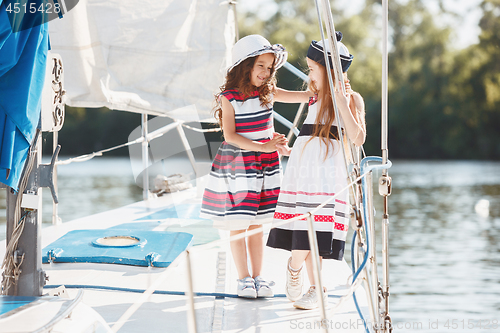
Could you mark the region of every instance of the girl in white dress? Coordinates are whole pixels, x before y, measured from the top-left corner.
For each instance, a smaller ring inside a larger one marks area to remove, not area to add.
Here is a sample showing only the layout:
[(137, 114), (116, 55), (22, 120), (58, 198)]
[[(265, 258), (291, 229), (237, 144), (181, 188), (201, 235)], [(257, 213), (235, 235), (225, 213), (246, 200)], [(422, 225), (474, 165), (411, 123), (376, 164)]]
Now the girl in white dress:
[[(309, 87), (316, 95), (309, 100), (309, 109), (307, 117), (292, 150), (287, 147), (280, 149), (281, 153), (290, 156), (284, 176), (274, 216), (274, 222), (280, 222), (308, 212), (347, 186), (347, 174), (338, 136), (337, 124), (324, 59), (322, 42), (313, 41), (308, 51), (307, 58), (310, 82)], [(266, 246), (292, 251), (287, 267), (287, 276), (286, 295), (298, 309), (312, 309), (319, 306), (314, 284), (306, 294), (302, 296), (302, 266), (305, 261), (310, 282), (314, 281), (307, 229), (307, 220), (299, 220), (271, 229)], [(317, 236), (320, 258), (342, 260), (349, 221), (348, 192), (344, 191), (334, 200), (314, 214), (314, 225)], [(346, 47), (340, 42), (341, 35), (338, 31), (337, 37), (346, 86), (346, 97), (337, 86), (334, 94), (343, 124), (342, 132), (357, 146), (364, 144), (366, 132), (364, 121), (364, 102), (360, 95), (352, 91), (346, 73), (353, 57), (349, 53)]]

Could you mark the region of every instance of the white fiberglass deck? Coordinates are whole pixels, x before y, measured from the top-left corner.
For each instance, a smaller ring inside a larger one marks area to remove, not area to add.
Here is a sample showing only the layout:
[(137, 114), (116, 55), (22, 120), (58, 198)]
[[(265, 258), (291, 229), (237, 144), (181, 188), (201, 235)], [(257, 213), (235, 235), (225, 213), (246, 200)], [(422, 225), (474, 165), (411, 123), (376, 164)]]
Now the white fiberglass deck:
[[(84, 290), (83, 302), (98, 312), (111, 327), (118, 321), (126, 311), (134, 309), (133, 313), (124, 323), (118, 332), (187, 332), (187, 297), (183, 295), (187, 288), (187, 274), (185, 257), (183, 256), (168, 268), (150, 268), (134, 266), (105, 264), (71, 263), (44, 264), (43, 268), (49, 277), (48, 286), (67, 285), (70, 296), (76, 295), (78, 287)], [(196, 245), (191, 248), (191, 255), (194, 283), (197, 332), (302, 332), (321, 331), (318, 323), (320, 319), (319, 310), (296, 310), (284, 295), (285, 269), (289, 252), (266, 247), (263, 272), (265, 278), (276, 282), (274, 298), (249, 300), (235, 297), (237, 276), (227, 242), (210, 249), (197, 250)], [(70, 230), (81, 229), (102, 229), (125, 223), (137, 223), (137, 219), (159, 212), (172, 205), (172, 197), (178, 203), (200, 203), (195, 189), (138, 203), (114, 210), (43, 229), (42, 246), (46, 246)], [(351, 272), (346, 262), (324, 260), (323, 283), (328, 289), (328, 305), (330, 310), (347, 290), (347, 279)], [(332, 332), (363, 332), (364, 328), (351, 298), (343, 304), (335, 316), (329, 318), (328, 325)], [(155, 221), (159, 224), (154, 230), (162, 230), (175, 224), (196, 226), (195, 222), (203, 226), (199, 229), (200, 234), (215, 232), (204, 220), (167, 219)], [(361, 307), (368, 321), (364, 291), (360, 288), (356, 294)], [(156, 292), (146, 298), (141, 292), (154, 285)], [(0, 242), (0, 256), (5, 252), (5, 242)], [(222, 232), (220, 237), (227, 237), (228, 233)], [(306, 277), (305, 286), (310, 285)]]

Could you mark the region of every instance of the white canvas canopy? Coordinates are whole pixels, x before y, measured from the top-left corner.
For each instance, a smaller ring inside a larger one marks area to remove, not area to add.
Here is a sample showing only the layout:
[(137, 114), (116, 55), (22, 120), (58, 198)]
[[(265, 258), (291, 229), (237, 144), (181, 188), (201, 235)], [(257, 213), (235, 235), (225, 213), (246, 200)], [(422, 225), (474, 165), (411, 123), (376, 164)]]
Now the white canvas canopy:
[[(49, 22), (49, 34), (52, 51), (61, 55), (65, 73), (66, 105), (78, 107), (99, 107), (158, 115), (166, 115), (178, 108), (195, 105), (200, 119), (209, 119), (214, 95), (223, 81), (224, 71), (230, 59), (230, 50), (235, 40), (234, 17), (229, 4), (220, 0), (81, 0), (78, 5), (62, 18)], [(175, 119), (183, 116), (176, 114)]]

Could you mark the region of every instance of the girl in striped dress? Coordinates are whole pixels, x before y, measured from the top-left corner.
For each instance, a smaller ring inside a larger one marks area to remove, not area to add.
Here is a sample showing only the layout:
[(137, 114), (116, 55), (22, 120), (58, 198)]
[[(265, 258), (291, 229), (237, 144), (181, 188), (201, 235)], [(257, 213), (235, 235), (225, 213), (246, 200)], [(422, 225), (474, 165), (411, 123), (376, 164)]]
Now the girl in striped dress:
[[(291, 92), (276, 87), (275, 71), (286, 62), (287, 53), (280, 44), (272, 45), (263, 37), (258, 35), (250, 35), (239, 40), (234, 46), (232, 52), (232, 65), (228, 70), (225, 82), (216, 98), (215, 115), (222, 127), (225, 141), (221, 145), (214, 159), (202, 202), (201, 217), (213, 220), (216, 228), (230, 230), (231, 237), (250, 230), (261, 229), (257, 234), (236, 240), (230, 242), (232, 255), (239, 275), (237, 295), (241, 297), (253, 298), (274, 296), (271, 285), (260, 276), (263, 257), (263, 234), (261, 224), (266, 221), (271, 222), (278, 197), (282, 174), (277, 148), (287, 144), (285, 136), (274, 132), (272, 111), (274, 101), (297, 103), (307, 101), (312, 94), (308, 92)], [(251, 269), (249, 270), (247, 259), (247, 247)]]
[[(310, 99), (308, 114), (293, 148), (288, 161), (274, 217), (276, 223), (307, 213), (342, 190), (347, 186), (347, 175), (344, 159), (338, 139), (334, 108), (325, 65), (322, 42), (312, 41), (307, 54), (307, 61), (309, 69), (309, 87), (316, 95)], [(310, 283), (314, 280), (307, 230), (308, 224), (307, 220), (299, 220), (273, 228), (270, 232), (267, 245), (271, 247), (285, 249), (292, 252), (287, 265), (286, 295), (296, 308), (311, 309), (318, 307), (318, 301), (315, 285), (311, 286), (306, 294), (302, 296), (302, 266), (305, 261)], [(349, 221), (348, 192), (345, 191), (314, 214), (314, 226), (317, 236), (320, 258), (342, 260)], [(362, 145), (365, 139), (364, 110), (364, 103), (360, 95), (351, 91), (346, 74), (353, 57), (340, 41), (342, 35), (338, 31), (337, 37), (346, 86), (347, 97), (337, 88), (334, 95), (343, 123), (342, 130), (356, 146)]]

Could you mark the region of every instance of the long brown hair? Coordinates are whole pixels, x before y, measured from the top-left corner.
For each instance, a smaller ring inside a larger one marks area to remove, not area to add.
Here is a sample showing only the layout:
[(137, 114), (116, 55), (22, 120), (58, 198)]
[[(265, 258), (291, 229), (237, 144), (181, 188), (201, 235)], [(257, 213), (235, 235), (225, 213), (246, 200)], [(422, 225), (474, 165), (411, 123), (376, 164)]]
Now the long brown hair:
[[(331, 127), (335, 120), (335, 112), (328, 78), (328, 74), (325, 66), (317, 63), (322, 70), (321, 85), (324, 88), (319, 91), (314, 82), (310, 81), (308, 88), (313, 92), (318, 95), (318, 102), (320, 103), (311, 138), (307, 141), (306, 145), (315, 137), (319, 137), (326, 147), (326, 151), (325, 158), (329, 155), (330, 145), (333, 151), (333, 143), (330, 139), (330, 135)], [(335, 74), (332, 70), (333, 82), (335, 82)], [(332, 133), (335, 138), (338, 139), (338, 133)]]
[(220, 100), (222, 92), (233, 89), (238, 91), (246, 97), (251, 95), (255, 91), (257, 90), (259, 94), (259, 98), (262, 107), (271, 104), (273, 98), (272, 94), (276, 91), (275, 62), (273, 62), (269, 79), (259, 87), (253, 85), (250, 80), (250, 74), (256, 60), (257, 56), (246, 59), (232, 69), (227, 75), (224, 83), (220, 88), (220, 92), (215, 95), (214, 117), (216, 118), (220, 126), (222, 127), (222, 109)]

